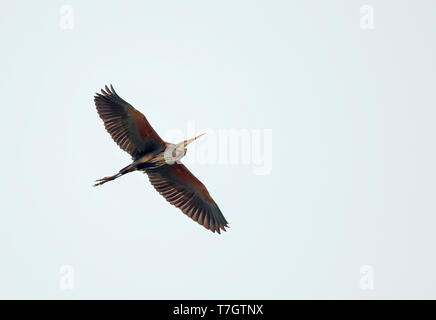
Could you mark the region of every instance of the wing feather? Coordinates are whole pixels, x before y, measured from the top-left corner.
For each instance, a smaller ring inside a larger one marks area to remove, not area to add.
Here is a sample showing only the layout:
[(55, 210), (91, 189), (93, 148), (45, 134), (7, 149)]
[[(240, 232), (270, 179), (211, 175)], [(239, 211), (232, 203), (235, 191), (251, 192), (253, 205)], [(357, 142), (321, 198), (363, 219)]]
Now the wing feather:
[(182, 164), (178, 163), (173, 165), (166, 165), (158, 168), (150, 169), (145, 169), (145, 172), (148, 176), (151, 183), (154, 187), (167, 201), (181, 210), (185, 214), (195, 221), (202, 225), (213, 232), (219, 232), (222, 230), (226, 231), (225, 227), (228, 227), (228, 223), (215, 202), (203, 184)]
[(106, 85), (104, 91), (102, 88), (101, 93), (96, 93), (94, 99), (98, 114), (103, 121), (105, 128), (119, 147), (130, 154), (135, 159), (136, 159), (147, 153), (164, 148), (165, 144), (164, 142), (151, 126), (143, 114), (121, 98), (115, 91), (112, 85), (109, 89)]

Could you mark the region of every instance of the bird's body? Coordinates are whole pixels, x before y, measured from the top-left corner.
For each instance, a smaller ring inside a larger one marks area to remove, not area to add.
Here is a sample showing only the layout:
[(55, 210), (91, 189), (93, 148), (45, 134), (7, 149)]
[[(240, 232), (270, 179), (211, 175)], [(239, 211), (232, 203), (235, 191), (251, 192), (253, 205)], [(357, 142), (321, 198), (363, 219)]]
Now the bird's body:
[(133, 162), (114, 175), (97, 180), (95, 186), (100, 185), (133, 171), (144, 171), (155, 189), (169, 202), (177, 207), (194, 220), (213, 232), (223, 230), (229, 225), (205, 186), (179, 161), (187, 152), (186, 146), (201, 136), (175, 144), (164, 142), (151, 126), (143, 114), (118, 96), (112, 86), (110, 90), (106, 85), (105, 90), (101, 90), (102, 94), (97, 93), (94, 99), (98, 113), (104, 123), (106, 129), (118, 145), (132, 156)]

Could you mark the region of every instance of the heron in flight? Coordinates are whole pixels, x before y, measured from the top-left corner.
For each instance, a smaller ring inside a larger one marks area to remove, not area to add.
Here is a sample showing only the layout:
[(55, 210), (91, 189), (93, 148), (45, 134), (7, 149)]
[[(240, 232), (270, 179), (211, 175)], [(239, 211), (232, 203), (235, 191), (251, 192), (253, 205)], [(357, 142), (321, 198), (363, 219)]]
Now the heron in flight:
[(163, 141), (148, 122), (144, 115), (119, 96), (111, 85), (95, 95), (94, 99), (97, 111), (106, 129), (118, 146), (132, 156), (133, 162), (114, 175), (97, 180), (94, 187), (115, 179), (127, 173), (135, 171), (141, 171), (147, 174), (152, 185), (165, 199), (192, 219), (213, 232), (227, 231), (228, 223), (206, 188), (179, 160), (187, 153), (186, 147), (202, 135), (174, 144)]

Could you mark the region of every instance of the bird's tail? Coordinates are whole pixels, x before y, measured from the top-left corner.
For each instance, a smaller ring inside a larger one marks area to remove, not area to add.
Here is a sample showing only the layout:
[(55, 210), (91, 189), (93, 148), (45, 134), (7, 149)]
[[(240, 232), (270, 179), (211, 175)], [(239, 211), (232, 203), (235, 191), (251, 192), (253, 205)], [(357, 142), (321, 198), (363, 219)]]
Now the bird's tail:
[(94, 182), (96, 182), (93, 186), (95, 187), (103, 184), (109, 181), (115, 180), (117, 178), (129, 172), (136, 170), (136, 169), (132, 164), (120, 170), (117, 174), (99, 179)]

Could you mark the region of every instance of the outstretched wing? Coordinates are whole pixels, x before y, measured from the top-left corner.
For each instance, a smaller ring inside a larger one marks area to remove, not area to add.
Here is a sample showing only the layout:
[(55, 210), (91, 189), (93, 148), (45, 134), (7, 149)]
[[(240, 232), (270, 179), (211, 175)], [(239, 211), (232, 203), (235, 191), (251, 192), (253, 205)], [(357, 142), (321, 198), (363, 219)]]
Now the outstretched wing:
[(135, 159), (146, 153), (165, 147), (164, 142), (151, 126), (143, 114), (121, 98), (115, 91), (111, 84), (110, 90), (106, 85), (105, 90), (101, 90), (102, 94), (96, 93), (94, 100), (99, 116), (103, 120), (105, 128), (120, 148), (127, 152)]
[(226, 231), (225, 227), (228, 227), (228, 223), (215, 202), (210, 195), (203, 183), (196, 178), (183, 164), (176, 164), (172, 165), (166, 165), (153, 169), (149, 169), (145, 170), (151, 183), (158, 192), (169, 202), (197, 222), (213, 232), (222, 230)]

